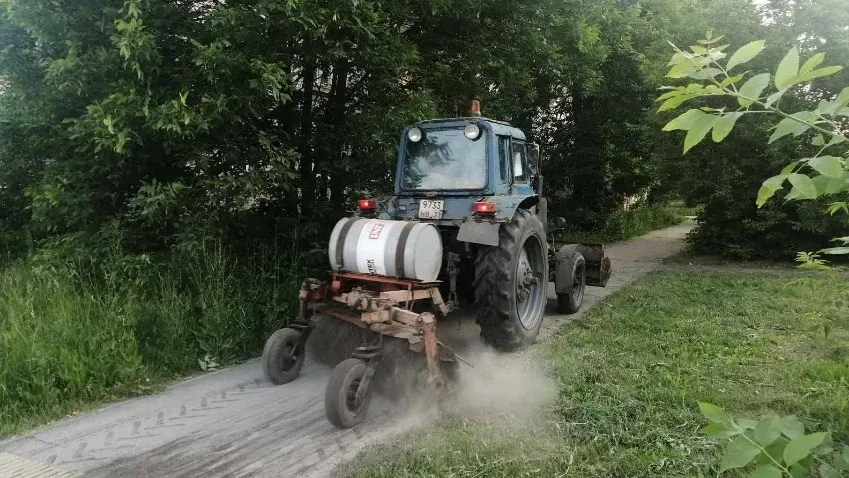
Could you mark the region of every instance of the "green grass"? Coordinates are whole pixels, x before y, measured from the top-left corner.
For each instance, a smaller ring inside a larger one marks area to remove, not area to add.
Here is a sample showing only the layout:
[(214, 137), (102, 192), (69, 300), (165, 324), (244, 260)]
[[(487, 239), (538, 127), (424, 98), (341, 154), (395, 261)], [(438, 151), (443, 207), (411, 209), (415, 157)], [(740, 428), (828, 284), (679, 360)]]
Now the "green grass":
[(200, 362), (224, 365), (257, 355), (268, 334), (297, 311), (293, 304), (300, 276), (284, 264), (238, 261), (220, 246), (202, 245), (198, 250), (156, 261), (134, 256), (108, 258), (95, 268), (75, 266), (50, 267), (37, 262), (15, 262), (0, 273), (0, 437), (119, 398), (155, 391), (173, 379), (202, 372)]
[[(441, 477), (506, 476), (632, 477), (717, 476), (720, 448), (699, 431), (706, 423), (698, 411), (698, 400), (720, 405), (736, 416), (755, 418), (771, 413), (798, 415), (811, 430), (833, 432), (836, 442), (849, 443), (849, 332), (846, 285), (814, 277), (801, 284), (787, 284), (799, 274), (775, 269), (753, 271), (673, 264), (620, 291), (559, 332), (553, 340), (531, 352), (559, 383), (559, 399), (534, 420), (452, 417), (436, 425), (412, 432), (393, 443), (370, 448), (346, 472), (359, 477)], [(823, 325), (832, 324), (829, 337), (824, 336)]]
[(617, 212), (610, 215), (603, 226), (598, 231), (569, 231), (553, 235), (557, 242), (580, 243), (607, 243), (621, 241), (644, 235), (652, 231), (679, 224), (685, 221), (689, 215), (690, 209), (677, 205), (662, 205), (640, 206), (630, 210)]

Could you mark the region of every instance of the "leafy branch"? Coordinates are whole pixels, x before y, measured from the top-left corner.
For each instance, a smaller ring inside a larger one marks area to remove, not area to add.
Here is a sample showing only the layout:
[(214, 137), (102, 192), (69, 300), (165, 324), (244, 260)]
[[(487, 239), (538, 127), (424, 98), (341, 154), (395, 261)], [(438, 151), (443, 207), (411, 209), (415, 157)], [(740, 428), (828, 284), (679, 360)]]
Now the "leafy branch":
[(810, 471), (816, 469), (821, 478), (840, 478), (843, 472), (849, 472), (849, 447), (843, 447), (842, 451), (836, 451), (830, 432), (819, 432), (806, 434), (804, 425), (794, 416), (779, 417), (775, 415), (768, 416), (759, 421), (743, 419), (736, 420), (719, 407), (708, 403), (700, 403), (699, 407), (703, 415), (712, 422), (702, 430), (707, 436), (728, 441), (720, 466), (721, 472), (733, 469), (750, 469), (749, 478), (779, 478), (787, 476), (795, 478), (810, 476)]
[[(787, 112), (780, 105), (782, 98), (792, 90), (803, 96), (810, 93), (810, 81), (832, 75), (842, 70), (841, 66), (820, 67), (826, 58), (823, 53), (815, 54), (800, 65), (799, 49), (795, 47), (788, 52), (777, 67), (774, 75), (767, 72), (755, 74), (749, 70), (735, 75), (734, 70), (756, 58), (765, 49), (765, 40), (754, 41), (736, 50), (726, 61), (728, 45), (719, 45), (721, 38), (709, 33), (687, 51), (674, 46), (675, 53), (670, 60), (668, 78), (697, 80), (685, 86), (667, 86), (660, 89), (668, 90), (657, 99), (663, 102), (658, 111), (672, 110), (696, 99), (725, 101), (720, 107), (705, 106), (688, 110), (665, 125), (664, 131), (682, 130), (687, 132), (684, 142), (684, 154), (696, 146), (710, 133), (714, 142), (722, 142), (733, 130), (738, 120), (747, 115), (766, 114), (781, 119), (773, 126), (769, 144), (792, 134), (796, 138), (811, 134), (810, 144), (818, 149), (814, 155), (791, 162), (779, 174), (764, 181), (756, 199), (760, 208), (789, 182), (791, 188), (785, 200), (809, 200), (826, 196), (845, 195), (849, 190), (849, 172), (846, 146), (849, 142), (845, 128), (849, 112), (849, 86), (833, 99), (820, 101), (815, 109)], [(849, 212), (846, 201), (835, 201), (828, 209), (828, 213)], [(841, 246), (819, 251), (826, 254), (849, 254), (849, 247)], [(770, 94), (765, 94), (771, 85), (776, 89)]]

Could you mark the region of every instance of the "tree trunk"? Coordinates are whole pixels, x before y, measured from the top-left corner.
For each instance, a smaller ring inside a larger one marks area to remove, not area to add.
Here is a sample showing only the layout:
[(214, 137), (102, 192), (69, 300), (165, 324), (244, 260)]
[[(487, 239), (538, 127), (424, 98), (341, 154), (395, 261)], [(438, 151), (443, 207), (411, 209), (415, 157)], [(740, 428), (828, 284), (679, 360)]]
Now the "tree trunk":
[(305, 63), (303, 80), (302, 116), (299, 145), (300, 163), (301, 216), (306, 218), (311, 214), (315, 191), (315, 175), (313, 170), (314, 162), (312, 147), (313, 121), (313, 106), (315, 75), (315, 64), (312, 60)]
[(332, 150), (333, 154), (332, 161), (328, 169), (330, 176), (330, 204), (337, 208), (345, 207), (344, 189), (347, 182), (347, 176), (346, 172), (344, 127), (345, 123), (347, 95), (347, 83), (349, 68), (348, 60), (342, 59), (337, 62), (334, 68), (334, 80), (330, 110), (330, 120), (338, 134), (334, 135), (335, 143)]

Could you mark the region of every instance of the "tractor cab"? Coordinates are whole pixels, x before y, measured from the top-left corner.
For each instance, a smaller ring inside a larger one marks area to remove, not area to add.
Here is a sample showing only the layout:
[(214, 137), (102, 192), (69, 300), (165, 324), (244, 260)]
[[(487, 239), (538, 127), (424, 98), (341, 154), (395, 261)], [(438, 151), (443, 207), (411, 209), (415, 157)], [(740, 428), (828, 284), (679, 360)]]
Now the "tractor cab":
[(472, 101), (471, 114), (467, 117), (421, 121), (403, 129), (400, 139), (393, 197), (381, 217), (396, 220), (427, 220), (439, 226), (458, 226), (470, 219), (491, 223), (508, 223), (518, 208), (536, 208), (540, 203), (542, 179), (539, 173), (539, 146), (529, 142), (523, 132), (507, 123), (481, 117), (479, 102)]

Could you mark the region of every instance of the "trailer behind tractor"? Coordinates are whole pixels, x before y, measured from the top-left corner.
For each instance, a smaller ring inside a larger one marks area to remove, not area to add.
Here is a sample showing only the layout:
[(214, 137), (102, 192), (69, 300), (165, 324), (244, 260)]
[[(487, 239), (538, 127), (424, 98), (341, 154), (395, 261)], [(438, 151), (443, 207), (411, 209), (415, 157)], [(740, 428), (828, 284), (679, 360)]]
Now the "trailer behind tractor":
[[(360, 199), (356, 213), (337, 222), (328, 244), (331, 271), (329, 280), (306, 279), (300, 293), (300, 314), (293, 324), (269, 337), (263, 356), (264, 373), (271, 382), (282, 385), (296, 378), (303, 364), (309, 335), (314, 351), (336, 366), (326, 388), (325, 408), (328, 419), (339, 428), (350, 428), (364, 419), (375, 383), (391, 394), (407, 386), (440, 389), (455, 376), (460, 357), (438, 339), (436, 322), (461, 308), (473, 308), (483, 341), (500, 350), (509, 351), (532, 344), (539, 334), (548, 297), (548, 282), (554, 282), (559, 312), (570, 314), (580, 310), (586, 285), (605, 287), (612, 268), (602, 245), (568, 244), (557, 249), (548, 241), (556, 229), (549, 229), (543, 177), (540, 173), (539, 146), (529, 142), (522, 131), (506, 123), (481, 117), (479, 103), (473, 100), (470, 117), (423, 121), (404, 128), (400, 141), (393, 197)], [(557, 228), (563, 228), (565, 220), (556, 218)]]

